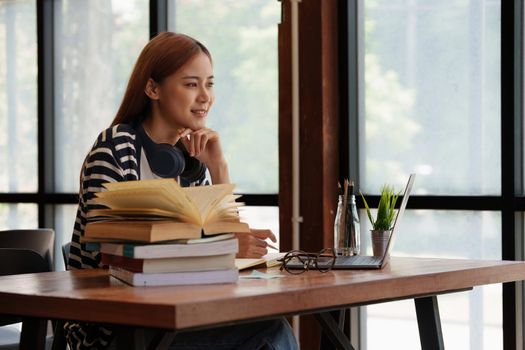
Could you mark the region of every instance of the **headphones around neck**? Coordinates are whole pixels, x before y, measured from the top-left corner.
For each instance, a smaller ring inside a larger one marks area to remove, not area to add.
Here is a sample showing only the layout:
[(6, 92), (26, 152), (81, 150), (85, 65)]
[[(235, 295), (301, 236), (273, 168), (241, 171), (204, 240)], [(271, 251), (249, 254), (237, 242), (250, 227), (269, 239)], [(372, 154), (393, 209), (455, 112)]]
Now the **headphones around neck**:
[(206, 171), (206, 167), (202, 162), (195, 158), (190, 156), (180, 141), (175, 146), (166, 143), (156, 144), (147, 134), (142, 125), (138, 125), (137, 132), (142, 142), (142, 146), (146, 152), (146, 157), (153, 173), (163, 178), (175, 178), (180, 176), (186, 179), (190, 182), (194, 182), (200, 180)]

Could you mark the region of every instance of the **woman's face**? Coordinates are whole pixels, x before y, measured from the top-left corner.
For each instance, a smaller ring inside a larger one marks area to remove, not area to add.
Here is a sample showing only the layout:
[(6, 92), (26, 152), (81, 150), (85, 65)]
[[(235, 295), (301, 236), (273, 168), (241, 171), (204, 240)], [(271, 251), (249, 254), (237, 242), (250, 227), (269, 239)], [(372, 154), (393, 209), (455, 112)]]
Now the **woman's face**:
[(205, 127), (208, 112), (213, 104), (215, 98), (213, 88), (213, 67), (207, 55), (203, 53), (199, 53), (191, 59), (176, 72), (165, 79), (158, 87), (159, 107), (161, 114), (168, 122), (177, 128), (183, 127), (197, 130)]

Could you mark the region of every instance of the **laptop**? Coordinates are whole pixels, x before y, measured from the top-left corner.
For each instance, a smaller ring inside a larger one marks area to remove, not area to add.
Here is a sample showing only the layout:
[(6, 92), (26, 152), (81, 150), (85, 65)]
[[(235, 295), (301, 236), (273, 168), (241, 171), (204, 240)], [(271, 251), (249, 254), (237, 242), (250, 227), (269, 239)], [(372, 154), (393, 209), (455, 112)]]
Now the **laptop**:
[[(331, 269), (381, 269), (388, 263), (390, 256), (390, 252), (392, 249), (397, 233), (400, 221), (405, 210), (413, 185), (415, 178), (415, 174), (411, 174), (405, 188), (402, 201), (396, 217), (389, 242), (383, 256), (365, 256), (361, 255), (347, 256), (337, 256), (334, 265)], [(327, 267), (331, 264), (332, 260), (331, 258), (320, 258), (317, 263), (320, 268)], [(288, 268), (304, 269), (304, 265), (299, 262), (289, 262), (287, 265)]]

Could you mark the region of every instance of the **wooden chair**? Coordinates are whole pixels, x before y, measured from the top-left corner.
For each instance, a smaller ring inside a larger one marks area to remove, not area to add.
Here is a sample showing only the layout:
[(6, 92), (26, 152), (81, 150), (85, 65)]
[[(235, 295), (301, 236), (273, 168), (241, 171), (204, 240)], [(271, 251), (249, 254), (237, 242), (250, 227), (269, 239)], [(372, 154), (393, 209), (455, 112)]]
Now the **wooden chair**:
[[(55, 235), (53, 229), (35, 229), (33, 230), (16, 230), (0, 231), (0, 275), (6, 275), (52, 271), (53, 267), (53, 261), (54, 243)], [(22, 323), (22, 330), (13, 325), (23, 321), (19, 318), (8, 315), (0, 315), (0, 326), (0, 350), (19, 349), (19, 342), (25, 341), (23, 336), (26, 326)], [(53, 339), (49, 338), (46, 342), (50, 345)], [(38, 335), (44, 338), (46, 333)]]
[(62, 245), (62, 255), (64, 262), (65, 269), (68, 270), (68, 264), (69, 254), (70, 250), (71, 242), (69, 242)]
[(53, 229), (32, 229), (26, 230), (22, 229), (20, 230), (10, 230), (0, 231), (0, 248), (11, 248), (26, 249), (34, 251), (44, 258), (48, 266), (49, 271), (53, 271), (53, 262), (54, 250), (55, 234)]

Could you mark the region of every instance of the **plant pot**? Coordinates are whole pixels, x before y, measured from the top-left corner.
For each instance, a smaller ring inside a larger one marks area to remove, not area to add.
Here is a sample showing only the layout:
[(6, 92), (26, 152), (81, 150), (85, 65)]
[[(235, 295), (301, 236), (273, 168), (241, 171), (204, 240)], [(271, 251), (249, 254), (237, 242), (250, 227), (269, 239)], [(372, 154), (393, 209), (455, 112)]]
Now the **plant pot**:
[(372, 241), (373, 255), (376, 256), (382, 256), (386, 250), (391, 236), (392, 230), (371, 230)]

